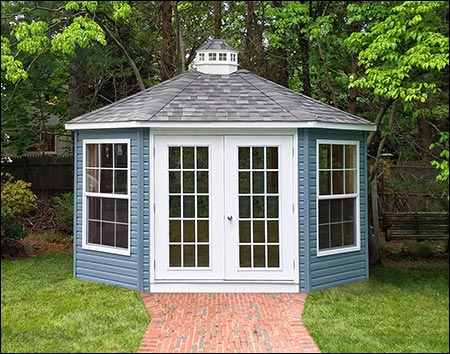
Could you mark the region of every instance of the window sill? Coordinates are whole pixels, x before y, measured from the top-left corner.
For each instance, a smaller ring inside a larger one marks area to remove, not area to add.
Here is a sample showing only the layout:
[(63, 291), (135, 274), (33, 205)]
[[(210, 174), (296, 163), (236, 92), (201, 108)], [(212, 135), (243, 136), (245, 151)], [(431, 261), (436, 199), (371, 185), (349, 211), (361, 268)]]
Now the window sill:
[(352, 247), (339, 248), (321, 251), (317, 251), (317, 257), (327, 256), (339, 254), (352, 252), (359, 251), (361, 250), (360, 246), (350, 246)]
[(130, 249), (121, 249), (113, 247), (106, 246), (102, 246), (90, 244), (86, 244), (82, 246), (82, 250), (87, 250), (114, 254), (126, 256), (130, 256)]

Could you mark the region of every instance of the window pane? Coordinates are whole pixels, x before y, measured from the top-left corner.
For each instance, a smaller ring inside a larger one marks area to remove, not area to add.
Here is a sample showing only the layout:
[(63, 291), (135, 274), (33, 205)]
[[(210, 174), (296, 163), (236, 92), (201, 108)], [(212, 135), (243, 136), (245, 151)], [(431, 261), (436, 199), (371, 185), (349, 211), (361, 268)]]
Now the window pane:
[(115, 163), (114, 167), (117, 168), (127, 168), (127, 144), (114, 144), (114, 153)]
[(355, 239), (355, 226), (354, 222), (346, 222), (348, 223), (344, 223), (344, 244), (345, 246), (354, 245), (356, 244)]
[(250, 148), (248, 147), (240, 147), (238, 148), (239, 154), (239, 169), (249, 169), (250, 167)]
[(111, 246), (115, 246), (114, 236), (115, 228), (115, 224), (113, 223), (109, 223), (103, 222), (102, 225), (102, 244), (104, 245)]
[(278, 218), (279, 214), (278, 196), (268, 196), (267, 199), (267, 217), (270, 218)]
[(116, 199), (116, 222), (119, 222), (128, 223), (128, 200), (126, 199)]
[(169, 223), (169, 242), (181, 242), (181, 221), (179, 220), (170, 220)]
[(181, 217), (181, 200), (180, 196), (170, 196), (169, 199), (169, 216), (172, 217)]
[(343, 194), (344, 193), (343, 176), (343, 171), (333, 171), (332, 174), (333, 186), (333, 190), (332, 188), (333, 195), (339, 194)]
[(127, 171), (125, 170), (116, 170), (114, 171), (115, 175), (115, 181), (114, 179), (115, 187), (114, 193), (118, 194), (127, 194)]
[(266, 150), (266, 157), (267, 169), (278, 169), (278, 148), (276, 147), (267, 147)]
[(109, 198), (101, 198), (102, 202), (102, 212), (101, 219), (104, 221), (115, 221), (115, 199)]
[(343, 168), (343, 145), (332, 145), (332, 168), (335, 169), (339, 169)]
[(194, 171), (183, 171), (183, 193), (194, 193)]
[(197, 193), (208, 193), (209, 189), (209, 185), (208, 172), (206, 171), (201, 171), (197, 172)]
[(183, 169), (193, 169), (194, 167), (194, 147), (183, 147)]
[(197, 261), (198, 267), (209, 267), (209, 246), (205, 245), (200, 245), (198, 246), (197, 247)]
[(275, 268), (279, 267), (279, 246), (268, 246), (268, 267)]
[(124, 248), (128, 248), (128, 226), (126, 225), (116, 224), (116, 247)]
[(257, 196), (253, 197), (253, 213), (252, 217), (255, 218), (264, 218), (264, 197), (262, 196)]
[(265, 246), (257, 245), (255, 246), (253, 246), (253, 250), (254, 254), (253, 257), (254, 267), (265, 267)]
[(331, 172), (327, 171), (323, 171), (319, 172), (319, 194), (322, 195), (330, 195), (331, 193)]
[(242, 194), (246, 194), (250, 193), (250, 172), (239, 172), (239, 193)]
[(330, 214), (329, 210), (330, 202), (329, 200), (319, 200), (319, 224), (329, 223), (330, 221)]
[(268, 172), (266, 173), (267, 179), (267, 193), (278, 193), (278, 172)]
[(353, 170), (347, 170), (349, 171), (345, 171), (345, 193), (348, 194), (355, 193), (355, 187), (356, 183), (355, 182), (355, 171)]
[(239, 246), (240, 266), (241, 267), (251, 267), (251, 246)]
[(100, 220), (100, 202), (101, 198), (92, 197), (88, 197), (88, 219), (91, 219)]
[(353, 199), (343, 199), (343, 220), (346, 221), (353, 221), (355, 218), (355, 202), (356, 200), (352, 198)]
[(170, 245), (169, 248), (169, 266), (172, 267), (180, 267), (181, 265), (181, 246), (177, 245)]
[(208, 169), (208, 147), (197, 147), (197, 169)]
[(242, 218), (249, 218), (250, 216), (250, 197), (246, 197), (240, 196), (239, 199), (239, 217)]
[(330, 169), (331, 167), (331, 146), (329, 145), (324, 145), (320, 144), (319, 147), (319, 169)]
[(256, 243), (265, 243), (265, 222), (263, 221), (253, 221), (253, 242)]
[(184, 245), (183, 248), (183, 260), (184, 258), (183, 266), (186, 267), (195, 267), (195, 246), (193, 245)]
[(112, 184), (113, 174), (113, 170), (108, 170), (102, 169), (100, 175), (100, 192), (103, 193), (112, 193)]
[(253, 193), (264, 193), (264, 172), (260, 171), (262, 172), (253, 172)]
[(88, 144), (86, 145), (87, 149), (87, 160), (86, 158), (87, 167), (99, 167), (99, 163), (98, 159), (99, 155), (98, 151), (99, 145), (97, 144)]
[(101, 165), (101, 167), (113, 167), (113, 145), (111, 144), (100, 144)]
[(97, 169), (87, 169), (86, 172), (86, 181), (87, 187), (86, 191), (91, 192), (99, 192), (99, 170)]
[(342, 221), (342, 200), (340, 199), (329, 200), (330, 204), (330, 222), (338, 222)]
[(195, 220), (186, 220), (184, 221), (183, 222), (183, 242), (195, 242)]
[(169, 193), (180, 193), (181, 191), (180, 176), (180, 172), (178, 171), (170, 171), (169, 174)]
[(278, 243), (279, 241), (279, 221), (277, 220), (270, 220), (268, 221), (267, 222), (267, 230), (268, 236), (267, 234), (268, 242), (271, 243)]
[(252, 168), (255, 169), (263, 169), (264, 167), (264, 147), (253, 147), (252, 150)]
[(187, 218), (191, 218), (195, 217), (195, 209), (194, 196), (184, 196), (183, 199), (183, 217)]
[(180, 147), (169, 147), (169, 168), (172, 169), (180, 169)]
[(345, 148), (345, 168), (356, 168), (356, 146), (354, 145), (346, 145)]
[(241, 221), (243, 220), (239, 221), (239, 242), (242, 243), (249, 243), (251, 242), (250, 231), (250, 221)]
[(209, 242), (209, 221), (207, 220), (198, 220), (197, 223), (197, 242)]
[(329, 236), (329, 225), (327, 224), (328, 225), (323, 225), (319, 226), (319, 248), (320, 250), (329, 248), (330, 247)]
[(197, 196), (197, 217), (204, 218), (209, 217), (209, 197), (207, 196)]
[(89, 221), (88, 230), (88, 243), (99, 244), (100, 244), (100, 227), (101, 223), (96, 221)]
[(343, 245), (342, 234), (342, 226), (344, 226), (340, 223), (336, 224), (331, 224), (331, 247), (338, 247)]

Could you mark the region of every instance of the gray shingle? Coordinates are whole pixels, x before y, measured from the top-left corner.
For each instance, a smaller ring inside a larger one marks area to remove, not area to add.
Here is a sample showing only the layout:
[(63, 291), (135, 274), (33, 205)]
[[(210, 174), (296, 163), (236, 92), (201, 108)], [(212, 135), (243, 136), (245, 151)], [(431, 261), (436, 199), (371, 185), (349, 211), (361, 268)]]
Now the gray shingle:
[(74, 119), (68, 123), (86, 123), (142, 121), (155, 122), (175, 121), (182, 122), (211, 122), (215, 121), (246, 122), (313, 122), (359, 124), (373, 124), (368, 121), (293, 91), (256, 75), (246, 70), (240, 70), (229, 75), (210, 75), (191, 70), (136, 94)]

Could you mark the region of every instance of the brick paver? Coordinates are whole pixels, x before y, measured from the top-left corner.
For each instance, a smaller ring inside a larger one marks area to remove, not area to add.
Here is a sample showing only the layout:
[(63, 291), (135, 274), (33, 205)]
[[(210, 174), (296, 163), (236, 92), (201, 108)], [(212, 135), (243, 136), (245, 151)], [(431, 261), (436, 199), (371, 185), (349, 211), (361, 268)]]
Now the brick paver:
[(235, 352), (247, 353), (252, 352), (319, 353), (320, 351), (303, 324), (301, 318), (307, 294), (267, 294), (245, 293), (163, 293), (159, 294), (141, 293), (143, 300), (152, 318), (138, 351), (142, 353), (150, 352), (163, 353), (203, 352), (208, 353)]

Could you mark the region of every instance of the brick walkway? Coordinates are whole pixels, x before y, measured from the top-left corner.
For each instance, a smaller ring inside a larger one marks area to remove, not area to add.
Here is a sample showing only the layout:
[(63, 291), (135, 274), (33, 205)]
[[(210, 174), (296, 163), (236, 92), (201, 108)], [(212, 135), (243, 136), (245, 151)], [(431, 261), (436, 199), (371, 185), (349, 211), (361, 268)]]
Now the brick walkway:
[(216, 293), (211, 294), (167, 293), (156, 294), (142, 293), (142, 298), (152, 318), (139, 348), (138, 352), (174, 353), (199, 352), (211, 353), (232, 352), (254, 352), (317, 353), (320, 352), (301, 320), (306, 294), (301, 293), (296, 294)]

